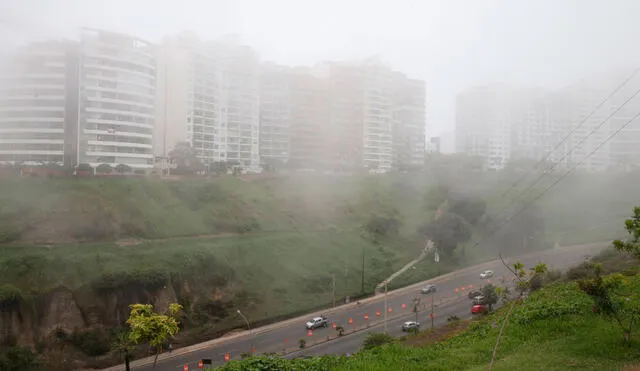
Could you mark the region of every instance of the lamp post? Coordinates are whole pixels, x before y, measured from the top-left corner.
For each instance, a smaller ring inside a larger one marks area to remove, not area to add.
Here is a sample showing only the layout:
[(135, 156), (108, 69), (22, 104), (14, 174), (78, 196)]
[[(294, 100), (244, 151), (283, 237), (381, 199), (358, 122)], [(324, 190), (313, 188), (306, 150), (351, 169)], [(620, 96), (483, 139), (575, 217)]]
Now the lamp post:
[(240, 310), (241, 309), (237, 309), (237, 313), (242, 317), (246, 324), (248, 328), (251, 341), (250, 347), (250, 353), (253, 353), (253, 335), (251, 326), (247, 318)]
[(364, 294), (365, 290), (364, 284), (365, 272), (365, 258), (364, 245), (363, 243), (362, 250), (362, 259), (361, 278), (361, 294)]
[(384, 282), (385, 289), (384, 312), (384, 332), (387, 333), (387, 322), (388, 304), (388, 300), (387, 291), (388, 293), (387, 286), (388, 288), (386, 279)]

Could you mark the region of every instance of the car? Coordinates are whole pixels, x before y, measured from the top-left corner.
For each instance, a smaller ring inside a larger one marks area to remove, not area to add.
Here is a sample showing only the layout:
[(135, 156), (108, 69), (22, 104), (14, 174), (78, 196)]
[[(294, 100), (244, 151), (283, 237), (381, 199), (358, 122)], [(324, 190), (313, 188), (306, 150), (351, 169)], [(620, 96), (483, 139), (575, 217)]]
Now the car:
[(421, 293), (423, 294), (427, 294), (436, 292), (437, 290), (435, 285), (433, 284), (429, 284), (427, 285), (421, 289)]
[(482, 292), (478, 290), (471, 290), (473, 291), (469, 291), (468, 296), (469, 299), (473, 299), (478, 296), (481, 296), (482, 294)]
[(476, 305), (483, 305), (487, 304), (485, 296), (481, 295), (479, 295), (473, 298), (473, 304)]
[(407, 321), (402, 324), (402, 331), (406, 331), (417, 330), (420, 328), (420, 323), (415, 321)]
[(480, 278), (483, 279), (487, 279), (493, 276), (494, 272), (490, 270), (486, 270), (480, 274)]
[(474, 314), (483, 314), (488, 313), (489, 310), (487, 305), (481, 304), (477, 305), (473, 305), (471, 309), (471, 313)]
[(313, 318), (307, 322), (306, 322), (305, 326), (307, 330), (311, 330), (322, 327), (328, 327), (328, 322), (326, 317), (324, 316), (320, 316), (322, 317), (317, 317)]

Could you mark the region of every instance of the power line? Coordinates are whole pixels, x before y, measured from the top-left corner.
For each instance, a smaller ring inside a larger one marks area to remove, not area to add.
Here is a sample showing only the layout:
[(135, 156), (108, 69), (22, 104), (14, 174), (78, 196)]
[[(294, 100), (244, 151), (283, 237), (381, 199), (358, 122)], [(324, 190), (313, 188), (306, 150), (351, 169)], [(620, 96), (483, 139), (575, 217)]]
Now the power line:
[[(536, 185), (546, 175), (547, 171), (553, 170), (554, 166), (555, 167), (568, 156), (577, 148), (582, 144), (592, 135), (596, 132), (608, 121), (618, 112), (623, 108), (640, 93), (640, 88), (635, 91), (636, 92), (617, 108), (587, 135), (581, 139), (582, 140), (563, 156), (557, 163), (552, 164), (546, 169), (527, 187), (515, 197), (505, 206), (498, 212), (498, 216), (508, 209), (509, 206), (513, 204), (516, 200), (520, 198)], [(635, 71), (640, 71), (639, 69)]]
[(552, 153), (557, 149), (591, 118), (605, 103), (629, 82), (640, 71), (640, 67), (631, 74), (619, 85), (585, 118), (575, 127), (559, 142), (540, 160), (527, 172), (506, 190), (500, 197), (501, 198), (505, 197), (508, 193), (518, 185), (525, 179), (535, 170), (549, 158)]
[(614, 137), (630, 124), (640, 117), (640, 112), (639, 112), (597, 146), (583, 158), (559, 178), (547, 187), (539, 194), (529, 202), (521, 209), (502, 223), (500, 225), (479, 241), (473, 245), (474, 248), (480, 245), (484, 241), (496, 233), (513, 219), (517, 217), (552, 188), (563, 180), (588, 158), (595, 153), (610, 140)]

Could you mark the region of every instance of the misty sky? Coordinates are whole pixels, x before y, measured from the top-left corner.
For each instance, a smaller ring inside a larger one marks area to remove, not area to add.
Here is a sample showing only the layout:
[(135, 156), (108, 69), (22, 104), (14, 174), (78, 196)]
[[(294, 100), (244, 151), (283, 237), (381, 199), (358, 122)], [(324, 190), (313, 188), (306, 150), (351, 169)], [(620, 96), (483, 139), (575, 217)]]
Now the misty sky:
[(7, 48), (30, 39), (57, 37), (75, 37), (77, 27), (86, 26), (129, 33), (153, 41), (159, 41), (162, 35), (190, 29), (204, 39), (212, 39), (229, 33), (242, 35), (243, 41), (259, 50), (264, 59), (286, 64), (311, 64), (323, 60), (341, 60), (376, 55), (394, 68), (414, 77), (426, 80), (428, 85), (428, 137), (453, 130), (455, 94), (466, 87), (493, 82), (517, 84), (559, 85), (592, 72), (615, 68), (640, 66), (640, 0), (432, 0), (154, 0), (0, 0), (0, 47)]

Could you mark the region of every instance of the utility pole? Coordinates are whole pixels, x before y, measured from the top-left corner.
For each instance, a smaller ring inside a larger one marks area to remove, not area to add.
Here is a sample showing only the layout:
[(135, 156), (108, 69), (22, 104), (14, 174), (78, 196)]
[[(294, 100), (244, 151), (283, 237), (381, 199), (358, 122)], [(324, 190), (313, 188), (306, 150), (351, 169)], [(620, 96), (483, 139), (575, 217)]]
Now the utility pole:
[(385, 291), (384, 310), (384, 332), (387, 333), (387, 319), (388, 307), (387, 286), (387, 282), (385, 279), (384, 283), (385, 287)]
[(363, 243), (362, 250), (362, 260), (361, 279), (361, 294), (364, 294), (365, 290), (364, 282), (365, 272), (365, 258), (364, 249), (364, 245)]
[(434, 325), (434, 299), (435, 293), (432, 293), (431, 298), (431, 312), (430, 316), (431, 320), (431, 328), (433, 331)]
[(335, 274), (333, 274), (332, 277), (332, 296), (333, 308), (335, 308), (335, 286), (336, 282), (335, 281)]

